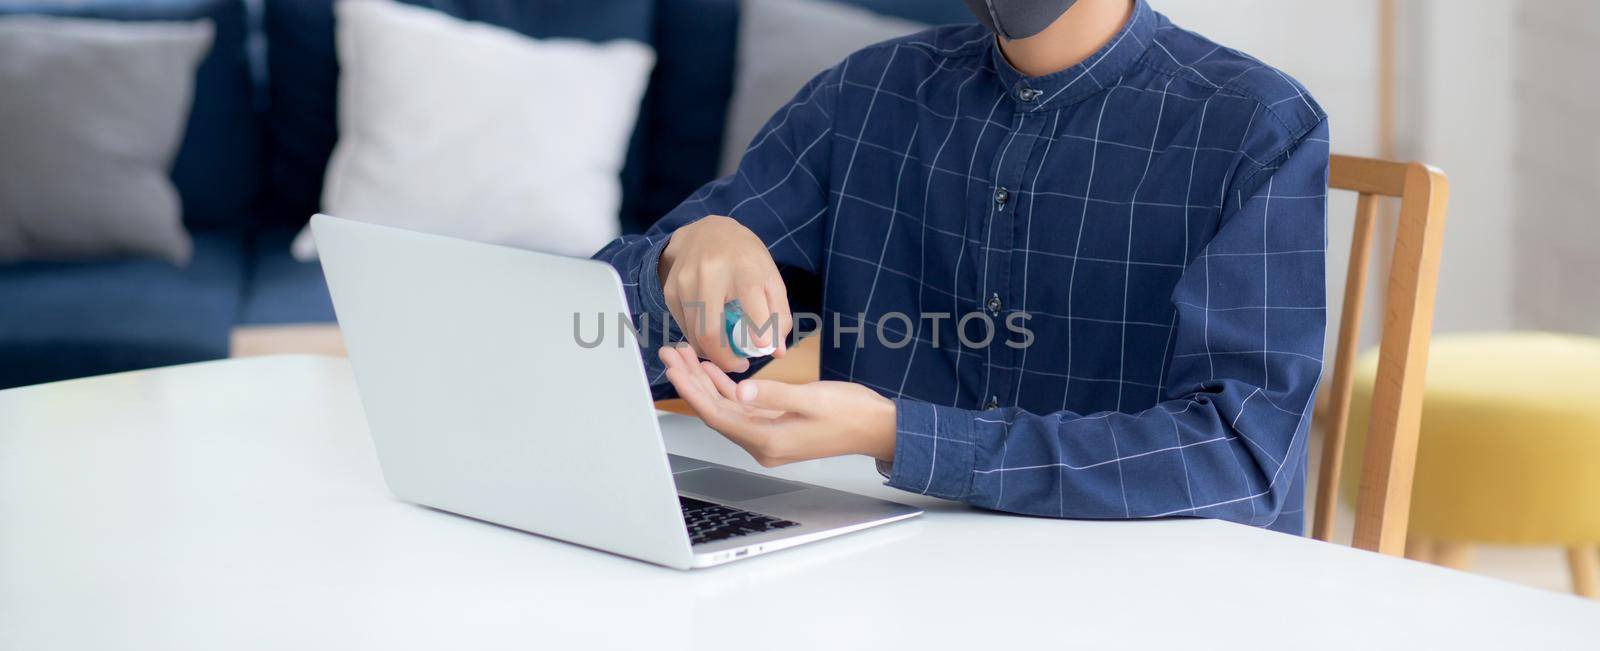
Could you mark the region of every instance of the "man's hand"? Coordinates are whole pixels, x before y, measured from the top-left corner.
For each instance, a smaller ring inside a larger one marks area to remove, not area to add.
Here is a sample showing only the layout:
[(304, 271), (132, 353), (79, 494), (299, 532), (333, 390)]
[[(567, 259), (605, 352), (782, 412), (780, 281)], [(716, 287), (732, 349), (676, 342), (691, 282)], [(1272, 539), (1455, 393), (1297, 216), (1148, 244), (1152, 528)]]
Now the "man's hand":
[(667, 369), (666, 374), (680, 395), (708, 425), (748, 451), (761, 466), (770, 467), (798, 461), (850, 454), (864, 454), (884, 461), (893, 459), (896, 433), (896, 408), (892, 401), (863, 386), (847, 382), (819, 381), (800, 386), (765, 380), (746, 380), (736, 384), (717, 366), (697, 359), (694, 352), (685, 347), (664, 347), (658, 352)]
[[(746, 330), (754, 347), (778, 346), (774, 357), (783, 357), (786, 352), (786, 338), (792, 327), (792, 318), (783, 281), (767, 248), (753, 232), (733, 219), (714, 214), (674, 231), (662, 254), (659, 269), (663, 294), (671, 313), (694, 350), (723, 370), (741, 372), (749, 369), (749, 361), (737, 357), (724, 340), (723, 309), (727, 302), (737, 299), (748, 320)], [(777, 331), (762, 329), (776, 316)]]

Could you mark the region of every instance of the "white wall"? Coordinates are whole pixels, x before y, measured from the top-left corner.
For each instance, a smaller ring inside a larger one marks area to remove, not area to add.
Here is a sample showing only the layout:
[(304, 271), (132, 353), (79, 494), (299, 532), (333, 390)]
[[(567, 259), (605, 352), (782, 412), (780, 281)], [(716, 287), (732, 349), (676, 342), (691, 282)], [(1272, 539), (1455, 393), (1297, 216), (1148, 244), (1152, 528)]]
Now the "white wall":
[[(1440, 332), (1510, 328), (1513, 324), (1514, 251), (1512, 161), (1515, 120), (1513, 81), (1513, 32), (1515, 0), (1398, 0), (1397, 156), (1435, 164), (1451, 177), (1452, 191), (1436, 315), (1436, 329)], [(1379, 6), (1377, 0), (1151, 0), (1153, 6), (1184, 26), (1278, 66), (1304, 83), (1329, 113), (1334, 152), (1374, 156), (1377, 152), (1377, 45)], [(1334, 303), (1341, 297), (1355, 199), (1336, 192), (1329, 203), (1329, 295)], [(1366, 312), (1368, 342), (1380, 312), (1369, 305)], [(1330, 312), (1330, 335), (1338, 320), (1336, 308)]]
[(1435, 318), (1436, 332), (1505, 329), (1513, 327), (1514, 241), (1512, 153), (1516, 121), (1514, 98), (1513, 0), (1402, 0), (1401, 53), (1402, 77), (1408, 81), (1400, 93), (1400, 154), (1436, 165), (1451, 178), (1451, 194)]
[(1305, 84), (1329, 114), (1334, 150), (1341, 153), (1372, 155), (1376, 153), (1376, 67), (1378, 0), (1344, 0), (1337, 2), (1318, 0), (1151, 0), (1152, 6), (1179, 25), (1202, 34), (1222, 44), (1242, 51), (1281, 69)]
[(1515, 252), (1516, 284), (1512, 294), (1519, 326), (1600, 335), (1600, 206), (1600, 91), (1594, 67), (1600, 59), (1600, 3), (1593, 0), (1519, 0), (1516, 24), (1517, 44), (1516, 82), (1517, 140), (1515, 146)]

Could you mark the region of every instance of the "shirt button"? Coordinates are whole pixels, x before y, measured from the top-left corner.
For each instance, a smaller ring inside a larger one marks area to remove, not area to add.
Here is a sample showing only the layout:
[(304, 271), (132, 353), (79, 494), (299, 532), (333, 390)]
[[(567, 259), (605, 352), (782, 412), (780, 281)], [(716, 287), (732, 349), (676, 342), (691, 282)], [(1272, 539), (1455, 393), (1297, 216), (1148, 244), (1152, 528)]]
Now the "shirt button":
[(994, 195), (994, 200), (997, 205), (1003, 206), (1009, 201), (1010, 193), (1006, 188), (1000, 187), (995, 190)]
[(987, 301), (986, 305), (988, 309), (992, 314), (997, 315), (1003, 310), (1004, 306), (1001, 297), (996, 293), (992, 293)]
[(998, 408), (999, 404), (997, 396), (992, 396), (983, 404), (983, 411), (992, 410)]
[(1037, 99), (1040, 93), (1038, 90), (1025, 86), (1018, 89), (1017, 94), (1018, 99), (1022, 101), (1031, 103)]

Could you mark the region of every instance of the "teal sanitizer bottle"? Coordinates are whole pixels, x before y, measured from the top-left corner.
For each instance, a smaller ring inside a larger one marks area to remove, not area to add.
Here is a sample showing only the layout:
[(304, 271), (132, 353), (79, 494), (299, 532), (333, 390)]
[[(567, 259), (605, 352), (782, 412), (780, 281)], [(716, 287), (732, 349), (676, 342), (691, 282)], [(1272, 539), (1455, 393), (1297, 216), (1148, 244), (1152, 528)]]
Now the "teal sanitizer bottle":
[[(743, 313), (738, 300), (734, 300), (726, 303), (723, 315), (724, 325), (724, 332), (731, 348), (738, 357), (745, 358), (769, 356), (776, 351), (776, 346), (755, 347), (750, 340), (743, 317)], [(777, 336), (777, 332), (772, 332), (772, 336)]]

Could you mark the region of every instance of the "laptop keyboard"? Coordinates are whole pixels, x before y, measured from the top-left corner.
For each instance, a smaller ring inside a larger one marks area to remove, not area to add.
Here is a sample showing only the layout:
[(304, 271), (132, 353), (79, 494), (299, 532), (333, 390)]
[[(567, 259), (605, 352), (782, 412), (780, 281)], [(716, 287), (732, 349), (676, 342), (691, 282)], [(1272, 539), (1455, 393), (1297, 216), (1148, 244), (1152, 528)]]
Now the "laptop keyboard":
[(761, 533), (796, 526), (795, 522), (691, 498), (679, 495), (680, 503), (685, 522), (692, 544), (708, 543), (740, 536)]

